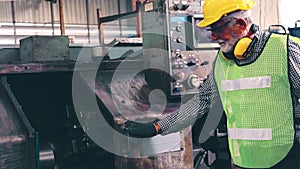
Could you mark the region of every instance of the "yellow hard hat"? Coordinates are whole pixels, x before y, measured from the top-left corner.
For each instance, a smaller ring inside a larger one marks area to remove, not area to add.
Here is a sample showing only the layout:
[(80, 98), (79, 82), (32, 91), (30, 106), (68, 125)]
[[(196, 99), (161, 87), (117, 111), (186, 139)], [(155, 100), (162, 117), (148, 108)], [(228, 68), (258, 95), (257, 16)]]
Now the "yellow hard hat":
[(254, 7), (256, 3), (252, 0), (205, 0), (204, 3), (203, 9), (204, 19), (196, 25), (200, 26), (198, 27), (203, 27), (208, 26), (219, 20), (222, 16), (226, 16), (229, 13), (239, 10), (248, 10)]

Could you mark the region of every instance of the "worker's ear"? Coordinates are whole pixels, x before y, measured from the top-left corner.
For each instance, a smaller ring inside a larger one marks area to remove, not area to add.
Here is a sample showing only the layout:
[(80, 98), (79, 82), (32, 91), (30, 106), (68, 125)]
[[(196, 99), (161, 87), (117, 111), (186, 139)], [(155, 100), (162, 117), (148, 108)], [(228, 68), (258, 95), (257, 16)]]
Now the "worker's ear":
[(236, 59), (241, 60), (246, 59), (249, 55), (249, 53), (253, 47), (253, 46), (257, 40), (258, 39), (252, 40), (253, 39), (249, 36), (249, 32), (253, 33), (252, 28), (253, 30), (255, 29), (255, 25), (252, 25), (250, 29), (251, 29), (251, 31), (247, 31), (247, 23), (244, 19), (238, 18), (240, 19), (236, 19), (234, 29), (238, 34), (244, 34), (242, 33), (246, 31), (248, 32), (247, 35), (243, 35), (236, 43), (234, 47), (234, 55)]
[(236, 24), (235, 25), (239, 30), (243, 32), (243, 31), (247, 29), (247, 23), (245, 19), (241, 18), (237, 18), (235, 21)]

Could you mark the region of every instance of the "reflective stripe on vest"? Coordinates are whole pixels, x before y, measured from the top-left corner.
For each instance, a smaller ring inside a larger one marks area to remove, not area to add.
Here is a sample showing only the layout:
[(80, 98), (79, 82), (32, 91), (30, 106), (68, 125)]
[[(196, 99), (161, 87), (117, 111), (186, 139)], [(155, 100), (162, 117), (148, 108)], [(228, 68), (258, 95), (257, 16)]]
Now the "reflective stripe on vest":
[(242, 78), (234, 80), (222, 80), (221, 83), (221, 90), (224, 91), (240, 90), (249, 89), (262, 88), (266, 88), (271, 87), (271, 77), (269, 76), (266, 76), (262, 77), (258, 77), (246, 78)]
[(249, 168), (269, 168), (275, 165), (285, 157), (293, 145), (294, 139), (294, 133), (293, 110), (290, 86), (288, 75), (288, 62), (286, 46), (286, 36), (280, 35), (271, 35), (263, 51), (256, 61), (250, 64), (241, 66), (237, 66), (233, 60), (226, 60), (219, 54), (214, 67), (214, 75), (227, 119), (228, 137), (229, 149), (234, 163), (240, 167)]
[(268, 128), (269, 129), (259, 129), (261, 128), (253, 129), (244, 129), (232, 128), (228, 128), (228, 137), (231, 139), (249, 140), (272, 140), (272, 129)]

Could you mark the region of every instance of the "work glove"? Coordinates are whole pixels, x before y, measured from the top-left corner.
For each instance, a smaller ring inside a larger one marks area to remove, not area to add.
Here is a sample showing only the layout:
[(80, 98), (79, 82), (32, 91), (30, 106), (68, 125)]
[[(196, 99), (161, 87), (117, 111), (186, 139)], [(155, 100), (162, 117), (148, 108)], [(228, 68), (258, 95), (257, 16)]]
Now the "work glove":
[(155, 126), (153, 122), (145, 123), (136, 122), (132, 121), (127, 121), (125, 124), (124, 129), (129, 136), (140, 138), (147, 138), (152, 137), (158, 134), (157, 133)]

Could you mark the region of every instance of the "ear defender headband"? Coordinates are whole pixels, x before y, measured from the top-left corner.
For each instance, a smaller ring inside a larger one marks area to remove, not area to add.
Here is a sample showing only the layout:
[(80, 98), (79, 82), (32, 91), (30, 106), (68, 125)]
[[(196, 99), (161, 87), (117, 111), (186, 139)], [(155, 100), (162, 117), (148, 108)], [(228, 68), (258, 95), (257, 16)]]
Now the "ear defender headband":
[[(240, 38), (235, 45), (234, 48), (233, 52), (234, 58), (227, 57), (226, 55), (222, 53), (223, 56), (227, 59), (231, 60), (233, 59), (242, 60), (246, 59), (249, 55), (250, 52), (254, 45), (257, 40), (257, 38), (255, 35), (252, 40), (250, 37), (246, 36), (241, 38)], [(252, 34), (253, 34), (258, 30), (258, 26), (254, 24), (252, 24), (250, 28), (251, 35)]]

